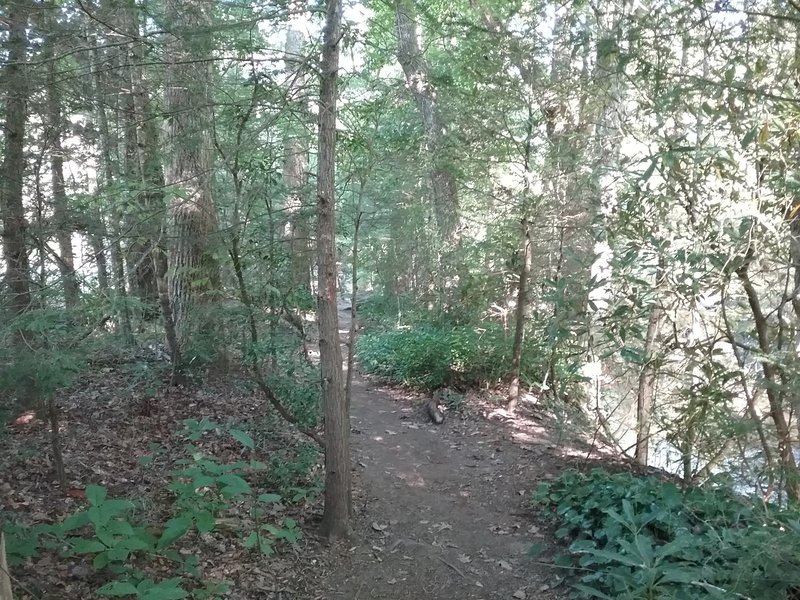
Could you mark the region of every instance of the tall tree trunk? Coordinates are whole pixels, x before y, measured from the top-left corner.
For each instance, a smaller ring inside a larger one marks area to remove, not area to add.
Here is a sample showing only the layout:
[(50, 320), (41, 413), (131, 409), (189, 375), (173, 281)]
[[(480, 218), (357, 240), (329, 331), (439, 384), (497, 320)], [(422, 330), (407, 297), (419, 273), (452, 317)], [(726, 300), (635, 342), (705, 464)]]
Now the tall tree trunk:
[(3, 254), (6, 264), (5, 282), (10, 292), (9, 307), (13, 313), (19, 314), (27, 310), (31, 301), (29, 278), (29, 262), (25, 236), (27, 226), (23, 202), (23, 179), (25, 171), (25, 161), (24, 148), (28, 89), (26, 55), (27, 49), (26, 31), (30, 8), (28, 0), (10, 0), (10, 8), (6, 20), (9, 26), (9, 33), (6, 43), (7, 59), (1, 80), (5, 99), (5, 145), (3, 162), (0, 174), (0, 207), (3, 225)]
[(167, 255), (163, 240), (166, 223), (164, 215), (165, 205), (164, 191), (165, 181), (160, 149), (161, 143), (155, 107), (142, 64), (145, 60), (144, 46), (139, 37), (141, 15), (133, 0), (129, 0), (129, 10), (134, 10), (134, 22), (130, 27), (130, 33), (134, 36), (133, 53), (134, 66), (132, 72), (135, 111), (137, 116), (138, 135), (142, 183), (147, 221), (144, 228), (148, 242), (150, 254), (149, 259), (145, 259), (137, 275), (142, 290), (149, 290), (151, 278), (155, 283), (161, 315), (165, 325), (167, 342), (171, 356), (179, 359), (172, 365), (180, 365), (180, 354), (174, 324), (167, 285)]
[(147, 313), (152, 314), (159, 299), (156, 268), (152, 252), (157, 244), (163, 220), (163, 177), (160, 164), (156, 170), (155, 181), (151, 183), (148, 179), (153, 178), (152, 157), (152, 130), (155, 124), (149, 111), (149, 99), (142, 83), (143, 46), (139, 39), (139, 8), (134, 0), (124, 0), (123, 5), (116, 10), (120, 28), (132, 41), (126, 45), (127, 53), (121, 73), (122, 85), (122, 109), (125, 139), (125, 170), (126, 184), (134, 194), (127, 220), (130, 240), (126, 255), (128, 268), (129, 288), (134, 296), (145, 302), (148, 308)]
[(512, 348), (511, 367), (511, 378), (509, 388), (508, 410), (513, 412), (516, 408), (520, 397), (520, 385), (521, 359), (524, 336), (525, 314), (528, 301), (528, 283), (532, 262), (532, 244), (530, 232), (530, 225), (527, 218), (522, 218), (522, 241), (520, 251), (521, 264), (519, 276), (515, 322), (515, 334)]
[(213, 291), (219, 288), (219, 267), (212, 248), (217, 227), (217, 219), (212, 194), (212, 94), (211, 89), (212, 67), (210, 60), (213, 40), (209, 32), (213, 3), (208, 0), (168, 0), (165, 5), (168, 28), (166, 82), (165, 100), (168, 119), (168, 147), (171, 153), (165, 174), (165, 183), (174, 189), (174, 197), (169, 207), (168, 287), (176, 333), (182, 356), (187, 345), (198, 332), (209, 337), (214, 328), (208, 309)]
[[(663, 310), (657, 298), (651, 308), (643, 353), (643, 362), (639, 376), (637, 392), (637, 417), (635, 459), (641, 465), (648, 465), (648, 459), (651, 419), (655, 397), (655, 389), (657, 370), (654, 359), (662, 314)], [(655, 290), (658, 290), (662, 277), (662, 268), (660, 264), (656, 274)]]
[(777, 437), (779, 456), (787, 494), (788, 498), (794, 502), (800, 501), (800, 473), (794, 454), (791, 431), (787, 420), (779, 382), (780, 366), (775, 364), (771, 359), (772, 345), (770, 340), (769, 325), (761, 307), (758, 295), (750, 279), (748, 269), (753, 256), (749, 256), (745, 264), (736, 270), (736, 274), (741, 282), (753, 316), (760, 351), (765, 358), (761, 360), (761, 364), (771, 416)]
[[(124, 260), (120, 239), (121, 232), (118, 224), (114, 224), (111, 228), (108, 247), (111, 259), (111, 272), (115, 289), (115, 307), (117, 327), (122, 336), (125, 343), (130, 345), (133, 341), (133, 336), (125, 275)], [(104, 82), (100, 72), (96, 70), (94, 75), (96, 111), (98, 120), (100, 143), (100, 159), (102, 179), (102, 186), (108, 188), (114, 183), (116, 178), (113, 145), (110, 133), (107, 113), (105, 108), (107, 95), (105, 91)], [(104, 215), (97, 215), (102, 222), (99, 227), (101, 232), (108, 232)], [(95, 64), (99, 64), (99, 51), (94, 51)], [(98, 192), (102, 189), (98, 185)]]
[(96, 222), (88, 225), (94, 229), (90, 229), (87, 234), (95, 263), (97, 273), (98, 287), (101, 293), (107, 293), (110, 288), (105, 243), (106, 238), (105, 233), (105, 224), (101, 215), (95, 215)]
[(342, 373), (342, 357), (339, 337), (337, 299), (337, 273), (335, 231), (335, 159), (339, 56), (342, 4), (341, 0), (327, 0), (326, 19), (323, 41), (320, 82), (317, 202), (318, 309), (322, 395), (324, 406), (325, 438), (325, 497), (322, 527), (324, 534), (333, 539), (347, 536), (351, 509), (350, 425), (344, 392)]
[(433, 207), (440, 239), (446, 244), (453, 244), (457, 242), (458, 235), (459, 205), (456, 181), (451, 171), (447, 168), (443, 159), (443, 137), (444, 127), (430, 79), (430, 70), (419, 43), (416, 18), (412, 0), (395, 0), (396, 31), (398, 43), (397, 56), (404, 73), (407, 87), (414, 99), (422, 119), (425, 135), (425, 150), (431, 165), (430, 176), (433, 195)]
[[(74, 253), (72, 243), (73, 224), (68, 211), (63, 164), (64, 160), (61, 140), (63, 128), (61, 110), (61, 97), (56, 80), (56, 70), (57, 64), (53, 57), (55, 53), (51, 41), (50, 45), (47, 81), (47, 108), (49, 135), (49, 145), (52, 185), (52, 203), (59, 253), (58, 265), (61, 275), (66, 309), (75, 308), (79, 301), (80, 291), (74, 265)], [(54, 26), (55, 19), (51, 19), (51, 26)]]
[(359, 193), (359, 199), (355, 211), (355, 217), (353, 225), (352, 257), (351, 262), (352, 275), (351, 284), (351, 321), (348, 339), (347, 369), (345, 391), (347, 413), (350, 413), (355, 350), (356, 339), (358, 328), (357, 293), (358, 293), (358, 254), (359, 232), (363, 213), (360, 211), (364, 185), (362, 181)]
[[(287, 193), (285, 207), (287, 214), (286, 230), (284, 235), (290, 256), (293, 285), (310, 291), (311, 280), (312, 255), (310, 245), (310, 234), (309, 215), (304, 211), (306, 188), (308, 181), (308, 147), (302, 124), (291, 127), (284, 144), (285, 158), (283, 173), (283, 178)], [(289, 29), (285, 47), (287, 71), (287, 97), (290, 102), (304, 104), (295, 112), (302, 118), (308, 113), (302, 97), (306, 83), (303, 72), (304, 62), (301, 55), (303, 49), (304, 35), (294, 26)]]

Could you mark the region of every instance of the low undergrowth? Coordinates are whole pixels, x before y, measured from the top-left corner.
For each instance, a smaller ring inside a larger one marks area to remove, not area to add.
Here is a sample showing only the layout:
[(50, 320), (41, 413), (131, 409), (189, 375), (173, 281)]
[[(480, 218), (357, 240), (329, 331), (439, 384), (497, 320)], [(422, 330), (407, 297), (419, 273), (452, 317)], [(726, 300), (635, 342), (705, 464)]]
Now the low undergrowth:
[[(169, 473), (161, 494), (169, 499), (169, 506), (155, 511), (147, 498), (112, 498), (105, 486), (89, 485), (81, 492), (88, 506), (55, 523), (42, 523), (30, 526), (8, 514), (0, 524), (7, 537), (8, 560), (12, 567), (23, 564), (44, 552), (54, 553), (67, 561), (78, 561), (89, 565), (96, 595), (154, 600), (189, 598), (204, 600), (224, 597), (230, 588), (225, 581), (205, 579), (200, 568), (200, 554), (197, 550), (203, 539), (220, 538), (265, 557), (272, 555), (280, 545), (295, 542), (303, 536), (294, 520), (284, 514), (285, 497), (262, 484), (280, 479), (296, 502), (318, 492), (296, 486), (310, 471), (316, 455), (306, 457), (298, 464), (284, 460), (274, 460), (269, 464), (254, 460), (222, 461), (204, 449), (202, 443), (212, 437), (233, 438), (243, 454), (253, 451), (256, 445), (250, 434), (242, 429), (228, 428), (207, 419), (187, 419), (180, 434), (183, 439), (183, 457), (174, 461), (175, 468)], [(144, 470), (162, 459), (157, 451), (139, 458), (139, 463)]]
[[(428, 326), (402, 330), (368, 332), (358, 338), (357, 353), (360, 365), (369, 372), (389, 379), (395, 382), (430, 390), (447, 387), (461, 389), (487, 384), (492, 385), (506, 378), (510, 372), (512, 337), (499, 326), (489, 325), (481, 327), (469, 326), (442, 327)], [(530, 385), (541, 380), (542, 364), (536, 343), (527, 343), (522, 362), (522, 381)]]
[(573, 568), (580, 581), (575, 586), (573, 598), (599, 598), (608, 600), (703, 599), (734, 600), (788, 600), (800, 597), (800, 511), (752, 502), (723, 487), (681, 488), (655, 477), (640, 477), (595, 470), (588, 474), (572, 471), (564, 472), (554, 483), (541, 483), (535, 494), (535, 504), (559, 524), (555, 537), (569, 542), (569, 554), (556, 559), (557, 566)]

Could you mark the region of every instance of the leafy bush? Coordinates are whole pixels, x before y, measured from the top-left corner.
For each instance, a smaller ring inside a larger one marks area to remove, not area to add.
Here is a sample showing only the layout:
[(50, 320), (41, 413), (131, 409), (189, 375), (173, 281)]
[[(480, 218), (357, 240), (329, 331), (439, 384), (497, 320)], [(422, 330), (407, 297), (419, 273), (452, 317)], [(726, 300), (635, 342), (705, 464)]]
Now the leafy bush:
[(270, 487), (277, 490), (293, 502), (297, 502), (318, 495), (322, 490), (322, 484), (313, 472), (320, 462), (320, 451), (318, 446), (310, 444), (303, 444), (296, 448), (287, 448), (273, 452), (271, 458), (266, 480)]
[[(490, 326), (483, 328), (464, 326), (447, 328), (427, 327), (406, 330), (366, 333), (357, 340), (357, 351), (360, 364), (368, 371), (388, 378), (397, 382), (429, 389), (448, 387), (463, 388), (488, 383), (494, 383), (506, 377), (510, 371), (510, 364), (512, 339), (499, 326)], [(530, 384), (538, 380), (541, 367), (540, 353), (535, 343), (527, 343), (522, 363), (522, 380)]]
[(358, 302), (357, 311), (358, 319), (372, 326), (377, 325), (385, 325), (390, 326), (397, 323), (400, 318), (405, 322), (417, 322), (419, 307), (413, 297), (409, 296), (390, 297), (389, 295), (375, 293)]
[(555, 483), (541, 483), (535, 494), (535, 503), (551, 513), (560, 524), (555, 537), (571, 541), (566, 563), (579, 567), (582, 574), (574, 597), (622, 600), (657, 599), (715, 599), (757, 598), (761, 600), (781, 600), (798, 597), (800, 590), (800, 511), (753, 504), (726, 488), (690, 488), (685, 490), (654, 477), (639, 477), (596, 470), (587, 475), (574, 471), (565, 472)]
[[(245, 507), (249, 514), (247, 531), (240, 531), (242, 547), (256, 550), (265, 556), (273, 554), (276, 543), (297, 541), (302, 535), (294, 520), (287, 518), (276, 521), (273, 505), (283, 500), (279, 494), (257, 493), (247, 481), (256, 473), (268, 471), (267, 465), (256, 461), (241, 461), (225, 464), (202, 452), (194, 443), (210, 433), (220, 433), (231, 436), (246, 448), (253, 450), (256, 444), (246, 432), (236, 429), (225, 429), (213, 421), (188, 419), (184, 423), (183, 435), (187, 457), (176, 461), (178, 467), (172, 474), (168, 489), (173, 494), (172, 515), (166, 522), (151, 522), (142, 515), (140, 503), (109, 497), (105, 487), (89, 484), (84, 491), (89, 507), (76, 512), (59, 523), (29, 527), (13, 522), (0, 523), (7, 536), (7, 552), (10, 565), (20, 564), (34, 557), (45, 548), (69, 557), (83, 555), (91, 558), (93, 569), (111, 574), (114, 578), (96, 591), (98, 595), (134, 597), (144, 600), (168, 600), (192, 596), (196, 598), (218, 598), (228, 590), (224, 583), (199, 581), (198, 556), (174, 549), (174, 543), (194, 533), (210, 534), (218, 528), (220, 522), (230, 522), (231, 518), (219, 519), (228, 512), (237, 517)], [(179, 576), (157, 582), (145, 576), (138, 565), (164, 559), (175, 565)], [(152, 460), (139, 460), (143, 466)]]

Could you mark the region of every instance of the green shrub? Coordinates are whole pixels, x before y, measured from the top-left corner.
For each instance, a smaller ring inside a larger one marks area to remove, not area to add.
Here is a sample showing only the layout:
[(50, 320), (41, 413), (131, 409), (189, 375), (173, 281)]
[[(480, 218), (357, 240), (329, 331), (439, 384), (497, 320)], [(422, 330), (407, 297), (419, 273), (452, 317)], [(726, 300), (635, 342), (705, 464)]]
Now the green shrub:
[(535, 503), (549, 512), (560, 525), (555, 537), (571, 541), (566, 563), (579, 568), (581, 575), (574, 597), (622, 600), (657, 599), (757, 598), (761, 600), (782, 600), (796, 597), (800, 589), (800, 511), (753, 504), (726, 488), (690, 488), (685, 490), (654, 477), (638, 477), (595, 470), (588, 475), (568, 470), (553, 484), (541, 483), (535, 494)]
[[(400, 383), (431, 389), (445, 387), (464, 388), (488, 383), (493, 384), (505, 378), (510, 371), (512, 337), (497, 326), (490, 325), (486, 327), (461, 326), (445, 328), (427, 327), (406, 330), (366, 333), (357, 340), (357, 353), (361, 366), (368, 371)], [(542, 365), (540, 358), (541, 354), (536, 344), (529, 342), (526, 346), (522, 363), (522, 380), (530, 384), (538, 380)]]
[[(43, 549), (59, 552), (66, 557), (85, 556), (91, 559), (93, 568), (114, 578), (96, 591), (100, 596), (135, 597), (141, 600), (167, 600), (192, 596), (197, 599), (219, 598), (227, 592), (227, 585), (220, 582), (202, 581), (198, 567), (199, 557), (173, 548), (177, 541), (196, 533), (211, 534), (217, 530), (220, 517), (247, 512), (247, 529), (239, 527), (242, 546), (268, 556), (274, 554), (276, 545), (295, 542), (303, 536), (292, 518), (276, 519), (273, 505), (282, 501), (282, 496), (274, 493), (259, 493), (249, 484), (254, 475), (268, 470), (267, 465), (256, 461), (220, 462), (193, 444), (207, 435), (229, 435), (247, 449), (254, 450), (255, 443), (248, 433), (239, 429), (227, 429), (212, 421), (187, 419), (181, 432), (185, 440), (186, 458), (178, 459), (167, 488), (172, 494), (172, 516), (164, 522), (147, 521), (139, 502), (109, 497), (107, 488), (89, 484), (85, 490), (88, 507), (69, 516), (60, 523), (27, 526), (10, 519), (0, 520), (0, 526), (7, 536), (7, 554), (10, 565), (21, 564), (34, 557)], [(157, 582), (147, 577), (137, 565), (162, 560), (171, 561), (178, 576)], [(139, 462), (144, 466), (152, 462), (152, 457), (142, 457)]]

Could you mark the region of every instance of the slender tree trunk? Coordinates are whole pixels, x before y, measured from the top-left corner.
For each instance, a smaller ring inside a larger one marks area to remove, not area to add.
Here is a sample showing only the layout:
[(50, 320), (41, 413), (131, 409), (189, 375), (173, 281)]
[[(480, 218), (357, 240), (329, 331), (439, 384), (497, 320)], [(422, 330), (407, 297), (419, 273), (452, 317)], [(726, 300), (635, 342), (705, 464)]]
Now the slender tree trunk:
[(358, 265), (358, 253), (359, 231), (363, 214), (360, 209), (360, 197), (363, 192), (363, 181), (362, 183), (354, 222), (351, 265), (352, 269), (351, 310), (351, 321), (348, 340), (347, 371), (345, 391), (347, 410), (347, 414), (350, 415), (352, 385), (356, 339), (358, 326), (357, 317)]
[(56, 62), (53, 58), (54, 50), (51, 46), (48, 53), (50, 57), (47, 79), (47, 110), (48, 116), (50, 161), (52, 182), (52, 203), (59, 253), (58, 265), (62, 278), (65, 305), (67, 309), (75, 308), (79, 301), (80, 291), (74, 265), (74, 253), (72, 243), (73, 224), (68, 212), (63, 163), (64, 159), (61, 140), (63, 128), (61, 110), (61, 97), (56, 80)]
[(4, 533), (0, 530), (0, 600), (13, 600), (13, 594), (11, 577), (7, 561), (6, 549)]
[(398, 60), (404, 72), (407, 87), (414, 99), (422, 119), (425, 135), (425, 150), (431, 165), (430, 176), (433, 195), (433, 207), (440, 239), (446, 244), (455, 244), (458, 240), (459, 203), (456, 181), (452, 173), (446, 166), (443, 159), (443, 135), (444, 127), (430, 79), (430, 70), (419, 43), (416, 18), (412, 0), (395, 0), (396, 33), (398, 42), (397, 51)]
[(168, 43), (165, 96), (168, 119), (168, 143), (170, 158), (165, 174), (165, 184), (174, 188), (174, 198), (169, 205), (169, 282), (170, 302), (179, 346), (184, 357), (187, 344), (200, 332), (209, 344), (215, 328), (209, 309), (213, 291), (219, 288), (219, 267), (212, 248), (217, 227), (217, 218), (212, 196), (212, 102), (211, 83), (212, 67), (210, 62), (213, 40), (206, 30), (210, 27), (213, 4), (208, 0), (167, 0), (165, 9), (168, 26)]
[(151, 315), (159, 298), (156, 268), (160, 267), (153, 258), (159, 259), (163, 253), (155, 251), (158, 244), (163, 222), (163, 175), (157, 149), (159, 143), (157, 131), (153, 136), (155, 126), (150, 105), (149, 96), (143, 82), (143, 45), (139, 39), (139, 8), (134, 0), (125, 0), (124, 5), (117, 10), (119, 26), (132, 41), (126, 45), (127, 53), (124, 68), (121, 72), (122, 82), (122, 106), (125, 140), (125, 167), (126, 183), (135, 193), (132, 211), (128, 213), (127, 221), (130, 238), (126, 255), (128, 267), (129, 288), (132, 294), (148, 305), (147, 315)]
[(351, 509), (350, 428), (342, 378), (342, 359), (338, 328), (336, 245), (335, 240), (335, 159), (339, 56), (342, 4), (341, 0), (327, 0), (320, 78), (318, 164), (317, 201), (318, 318), (319, 322), (321, 378), (325, 428), (325, 497), (322, 530), (331, 540), (348, 535)]
[(800, 501), (800, 473), (794, 455), (791, 431), (784, 410), (779, 389), (779, 367), (770, 360), (772, 349), (770, 340), (769, 325), (761, 307), (759, 297), (750, 279), (748, 271), (750, 257), (747, 262), (736, 271), (737, 276), (742, 284), (752, 312), (760, 350), (765, 358), (761, 361), (761, 365), (766, 387), (766, 393), (770, 409), (770, 414), (777, 434), (779, 456), (788, 498), (794, 502)]
[(96, 222), (89, 224), (90, 227), (99, 229), (99, 231), (90, 230), (87, 234), (91, 248), (97, 271), (98, 286), (101, 293), (107, 293), (109, 289), (109, 280), (105, 244), (105, 226), (101, 215), (95, 216)]
[[(133, 344), (133, 334), (125, 275), (124, 258), (120, 238), (121, 232), (118, 224), (113, 224), (110, 231), (108, 247), (111, 260), (111, 273), (115, 290), (115, 307), (117, 327), (125, 343)], [(100, 146), (100, 158), (102, 178), (102, 186), (109, 188), (114, 182), (116, 176), (113, 157), (114, 145), (111, 138), (105, 104), (106, 97), (103, 78), (96, 70), (94, 74), (96, 110), (99, 128)], [(101, 215), (97, 215), (101, 222), (100, 229), (104, 233), (109, 231), (105, 223), (105, 218)], [(99, 53), (95, 50), (94, 55), (95, 63), (99, 65)]]
[(127, 283), (125, 275), (125, 268), (123, 252), (120, 240), (121, 236), (121, 232), (118, 226), (113, 226), (111, 232), (111, 240), (109, 248), (111, 257), (112, 269), (117, 298), (117, 310), (119, 314), (119, 327), (124, 343), (131, 346), (134, 342), (133, 330), (127, 291)]
[(9, 27), (9, 34), (6, 42), (7, 58), (0, 80), (5, 98), (5, 145), (0, 182), (0, 209), (3, 225), (3, 254), (6, 264), (5, 283), (10, 291), (9, 306), (13, 314), (19, 314), (27, 310), (31, 302), (29, 278), (29, 262), (25, 236), (27, 226), (23, 202), (23, 178), (26, 169), (24, 147), (27, 112), (26, 105), (28, 95), (27, 66), (26, 62), (27, 42), (26, 31), (30, 8), (28, 0), (11, 0), (6, 21)]
[(532, 244), (530, 232), (530, 226), (526, 217), (522, 219), (522, 241), (520, 251), (520, 256), (522, 260), (519, 276), (515, 322), (515, 334), (512, 348), (511, 369), (511, 378), (509, 388), (508, 410), (513, 412), (516, 408), (520, 397), (520, 383), (521, 359), (524, 337), (525, 315), (528, 299), (528, 283), (532, 262)]
[[(285, 205), (287, 216), (286, 230), (284, 234), (291, 262), (292, 283), (303, 289), (310, 290), (311, 284), (312, 253), (310, 246), (310, 234), (309, 215), (304, 211), (306, 191), (308, 180), (308, 147), (302, 123), (293, 127), (284, 143), (285, 159), (283, 171), (283, 178), (287, 195)], [(285, 47), (287, 71), (287, 97), (290, 102), (303, 104), (296, 110), (301, 119), (308, 113), (302, 96), (306, 85), (302, 55), (304, 37), (298, 29), (291, 27), (288, 33)]]
[[(642, 465), (647, 465), (649, 448), (651, 417), (655, 398), (655, 389), (657, 370), (654, 360), (662, 313), (662, 308), (657, 299), (651, 307), (643, 353), (643, 362), (639, 376), (637, 394), (637, 418), (635, 460)], [(658, 290), (659, 284), (662, 277), (662, 270), (660, 266), (656, 275), (655, 289)]]

